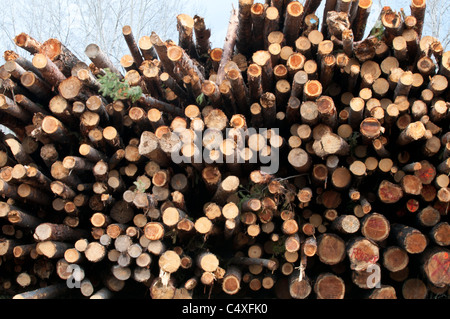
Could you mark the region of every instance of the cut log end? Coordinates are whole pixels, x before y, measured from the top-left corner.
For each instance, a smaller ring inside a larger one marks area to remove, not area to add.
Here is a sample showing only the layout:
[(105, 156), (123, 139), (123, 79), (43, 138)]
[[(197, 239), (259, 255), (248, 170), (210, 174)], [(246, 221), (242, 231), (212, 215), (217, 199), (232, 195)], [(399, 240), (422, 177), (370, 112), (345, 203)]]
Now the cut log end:
[(314, 286), (314, 290), (316, 294), (318, 299), (344, 299), (345, 293), (345, 285), (343, 280), (339, 277), (333, 274), (329, 273), (319, 275), (317, 279)]
[(424, 271), (431, 283), (438, 287), (442, 287), (450, 283), (450, 271), (449, 267), (450, 261), (450, 256), (448, 251), (442, 249), (427, 254), (425, 255)]
[(398, 202), (403, 196), (403, 191), (401, 187), (386, 180), (385, 180), (380, 183), (378, 190), (378, 195), (380, 199), (383, 203), (390, 204)]
[(408, 236), (405, 242), (405, 247), (408, 252), (412, 254), (416, 254), (420, 253), (424, 251), (426, 247), (428, 242), (426, 237), (422, 234), (420, 233), (416, 233), (409, 236)]
[(169, 273), (173, 273), (177, 271), (181, 265), (181, 259), (180, 257), (175, 251), (171, 250), (166, 250), (160, 257), (158, 262), (161, 269), (165, 272)]
[(365, 237), (376, 242), (380, 242), (384, 240), (389, 236), (390, 230), (390, 223), (385, 216), (377, 213), (373, 213), (364, 218), (362, 223), (361, 232)]

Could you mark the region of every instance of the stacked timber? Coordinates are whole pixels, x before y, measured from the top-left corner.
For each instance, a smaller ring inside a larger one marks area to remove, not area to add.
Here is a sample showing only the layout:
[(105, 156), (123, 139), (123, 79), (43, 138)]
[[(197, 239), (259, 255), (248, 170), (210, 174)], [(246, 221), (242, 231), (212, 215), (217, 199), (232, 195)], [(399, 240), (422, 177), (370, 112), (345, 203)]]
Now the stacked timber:
[[(59, 39), (40, 41), (25, 33), (15, 36), (17, 46), (33, 55), (31, 61), (12, 51), (4, 52), (5, 63), (0, 67), (0, 122), (13, 133), (1, 133), (0, 154), (1, 291), (17, 298), (50, 298), (72, 296), (95, 299), (104, 299), (133, 294), (156, 299), (243, 297), (312, 299), (389, 298), (421, 299), (433, 296), (450, 296), (450, 229), (448, 215), (450, 200), (450, 88), (450, 51), (445, 51), (437, 38), (422, 35), (426, 0), (412, 0), (408, 16), (385, 5), (380, 12), (378, 27), (371, 30), (366, 26), (373, 1), (325, 0), (324, 12), (317, 12), (321, 1), (266, 1), (240, 0), (238, 8), (232, 10), (224, 47), (212, 47), (204, 17), (181, 14), (177, 16), (178, 41), (161, 39), (155, 32), (136, 40), (129, 25), (123, 27), (124, 44), (130, 49), (117, 67), (99, 46), (91, 43), (85, 50), (86, 57), (77, 57)], [(113, 84), (121, 84), (111, 95)]]

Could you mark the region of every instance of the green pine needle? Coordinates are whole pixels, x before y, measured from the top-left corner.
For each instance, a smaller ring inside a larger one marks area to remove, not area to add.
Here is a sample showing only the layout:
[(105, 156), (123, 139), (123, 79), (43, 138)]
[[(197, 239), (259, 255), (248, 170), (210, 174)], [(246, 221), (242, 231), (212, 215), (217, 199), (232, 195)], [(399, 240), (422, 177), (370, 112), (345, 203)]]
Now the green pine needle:
[(124, 80), (119, 79), (118, 75), (106, 68), (105, 71), (105, 75), (99, 77), (99, 81), (101, 86), (99, 91), (103, 96), (111, 98), (115, 101), (120, 100), (124, 100), (129, 99), (134, 103), (143, 95), (142, 89), (138, 86), (131, 86)]

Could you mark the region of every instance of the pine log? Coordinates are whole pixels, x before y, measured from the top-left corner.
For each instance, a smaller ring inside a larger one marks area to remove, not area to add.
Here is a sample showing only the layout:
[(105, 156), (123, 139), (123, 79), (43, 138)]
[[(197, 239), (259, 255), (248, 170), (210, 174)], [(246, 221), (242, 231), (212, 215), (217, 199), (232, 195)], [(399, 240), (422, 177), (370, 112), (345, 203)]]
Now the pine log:
[(289, 3), (286, 7), (286, 11), (284, 23), (283, 32), (286, 38), (286, 44), (289, 46), (294, 46), (295, 41), (298, 37), (301, 23), (301, 18), (303, 13), (303, 9), (304, 9), (302, 4), (294, 1)]
[(238, 268), (234, 266), (229, 266), (227, 269), (222, 282), (222, 290), (227, 294), (231, 295), (235, 295), (241, 288), (242, 273), (239, 268)]
[(86, 248), (84, 252), (86, 258), (91, 262), (96, 263), (101, 261), (106, 255), (106, 248), (98, 242), (90, 242)]
[(8, 220), (11, 224), (26, 228), (33, 229), (37, 227), (38, 225), (42, 223), (42, 220), (34, 215), (24, 211), (16, 209), (13, 209), (8, 212), (7, 217)]
[(87, 46), (85, 50), (85, 53), (88, 57), (94, 64), (97, 68), (102, 69), (108, 69), (112, 72), (117, 74), (121, 80), (124, 77), (121, 73), (112, 62), (108, 56), (103, 52), (99, 46), (93, 43)]
[(314, 287), (314, 291), (316, 294), (318, 299), (344, 299), (345, 293), (345, 285), (343, 280), (339, 277), (333, 274), (329, 273), (323, 273), (318, 276), (315, 282)]
[(424, 251), (428, 244), (428, 240), (423, 233), (416, 229), (412, 227), (406, 225), (398, 224), (391, 225), (392, 233), (398, 244), (401, 247), (411, 254), (418, 254)]
[(17, 294), (13, 296), (13, 299), (53, 299), (58, 297), (59, 296), (63, 295), (68, 292), (68, 288), (66, 284), (60, 283), (62, 284), (56, 284), (41, 288)]
[(345, 249), (345, 242), (338, 236), (334, 234), (330, 233), (326, 233), (319, 236), (317, 240), (318, 245), (317, 250), (317, 254), (321, 262), (329, 265), (333, 265), (337, 264), (342, 261), (345, 257), (346, 250)]
[(375, 242), (380, 242), (388, 238), (390, 231), (390, 224), (388, 219), (384, 215), (377, 213), (370, 213), (362, 218), (361, 223), (361, 232), (364, 237)]
[(377, 246), (367, 239), (362, 237), (355, 237), (350, 240), (347, 244), (347, 253), (351, 263), (350, 267), (354, 270), (364, 270), (371, 265), (377, 262), (379, 258), (379, 250), (378, 246)]
[(409, 256), (407, 252), (403, 249), (399, 247), (395, 246), (390, 246), (383, 250), (383, 266), (388, 270), (392, 272), (397, 272), (402, 270), (406, 268), (409, 262)]
[(85, 231), (78, 229), (74, 229), (69, 227), (65, 225), (46, 223), (44, 223), (35, 228), (34, 235), (35, 240), (40, 241), (54, 240), (55, 241), (72, 241), (77, 239), (86, 235)]
[(360, 226), (360, 223), (358, 219), (353, 215), (342, 215), (333, 220), (332, 227), (337, 230), (341, 233), (346, 234), (351, 234), (355, 233), (359, 230)]
[(403, 196), (403, 191), (401, 187), (386, 180), (385, 180), (380, 183), (378, 190), (378, 195), (380, 199), (383, 203), (390, 204), (395, 203), (400, 200)]
[(436, 247), (427, 249), (422, 255), (422, 269), (425, 274), (427, 278), (434, 286), (441, 287), (448, 285), (450, 277), (449, 266), (450, 263), (448, 250), (444, 248)]
[(239, 26), (239, 10), (233, 9), (230, 17), (227, 32), (224, 43), (223, 50), (219, 66), (218, 68), (216, 81), (217, 85), (220, 85), (224, 79), (226, 74), (225, 69), (227, 63), (231, 60), (235, 45), (237, 41), (238, 30)]
[(44, 54), (38, 53), (33, 58), (32, 63), (33, 61), (33, 66), (37, 68), (42, 75), (45, 80), (53, 87), (57, 87), (60, 83), (66, 79), (66, 77), (52, 61), (46, 56)]
[(39, 53), (42, 43), (41, 43), (33, 38), (29, 35), (25, 33), (21, 33), (14, 38), (14, 43), (18, 46), (29, 52), (29, 53), (35, 55), (33, 54)]
[(411, 1), (410, 8), (411, 12), (411, 16), (412, 16), (416, 19), (416, 23), (414, 27), (414, 29), (417, 33), (419, 39), (420, 39), (422, 35), (423, 25), (425, 17), (426, 5), (426, 1), (424, 0), (413, 0), (415, 1)]
[(248, 44), (251, 43), (252, 31), (251, 9), (253, 5), (254, 0), (240, 0), (238, 7), (238, 19), (239, 21), (237, 30), (236, 47), (239, 52), (245, 55), (249, 54), (249, 48)]
[(132, 29), (129, 25), (125, 25), (122, 29), (122, 33), (123, 35), (130, 52), (137, 67), (138, 67), (142, 64), (143, 60), (144, 60), (140, 51), (137, 45), (133, 34)]
[(450, 240), (449, 234), (450, 227), (448, 223), (446, 222), (440, 222), (433, 226), (433, 227), (430, 232), (430, 237), (433, 242), (440, 246), (447, 246)]
[(297, 270), (292, 273), (289, 277), (289, 293), (292, 298), (297, 299), (303, 299), (307, 298), (310, 294), (312, 290), (311, 283), (308, 277), (300, 275), (302, 271), (303, 270)]

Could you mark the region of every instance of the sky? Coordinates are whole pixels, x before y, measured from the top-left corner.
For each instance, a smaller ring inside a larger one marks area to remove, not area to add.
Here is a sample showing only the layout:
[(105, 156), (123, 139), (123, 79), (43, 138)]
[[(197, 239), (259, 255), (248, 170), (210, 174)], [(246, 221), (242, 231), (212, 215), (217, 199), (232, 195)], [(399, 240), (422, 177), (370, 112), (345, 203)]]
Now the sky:
[(212, 47), (222, 47), (224, 42), (228, 26), (228, 22), (230, 18), (233, 6), (238, 10), (238, 5), (239, 1), (237, 0), (186, 0), (192, 2), (197, 2), (201, 7), (204, 12), (201, 13), (205, 20), (206, 26), (211, 29), (211, 41)]
[[(238, 8), (238, 0), (183, 0), (199, 4), (197, 7), (202, 7), (205, 11), (204, 17), (208, 27), (211, 28), (212, 34), (211, 40), (214, 47), (222, 47), (228, 25), (229, 18), (231, 13), (232, 7)], [(399, 11), (402, 7), (406, 14), (410, 15), (410, 0), (373, 0), (366, 28), (366, 35), (369, 33), (378, 18), (383, 6), (389, 6), (394, 10)], [(450, 15), (447, 19), (443, 18), (441, 32), (450, 32)], [(327, 0), (323, 0), (316, 12), (320, 19), (320, 25), (322, 22), (322, 17), (324, 5)], [(425, 22), (427, 25), (427, 20), (432, 19), (429, 15), (425, 15)], [(428, 30), (424, 30), (424, 35), (431, 35)], [(447, 0), (442, 0), (443, 5), (447, 5)], [(304, 4), (306, 0), (299, 0), (300, 3)], [(266, 2), (263, 0), (255, 0), (255, 2)], [(446, 12), (450, 14), (448, 6)]]
[[(237, 9), (239, 1), (237, 0), (185, 0), (193, 3), (196, 8), (201, 7), (204, 12), (202, 12), (207, 27), (211, 29), (211, 41), (213, 47), (222, 47), (225, 38), (229, 20), (233, 6)], [(374, 0), (372, 4), (371, 11), (367, 24), (366, 33), (368, 33), (377, 19), (383, 5), (389, 5), (394, 9), (398, 10), (405, 5), (408, 1), (402, 0)], [(321, 25), (324, 5), (326, 1), (323, 0), (316, 12), (320, 20), (319, 25)], [(262, 0), (255, 0), (255, 2), (265, 2)], [(298, 0), (303, 4), (306, 0)], [(409, 8), (405, 8), (405, 11), (409, 13)]]
[[(228, 26), (228, 23), (233, 5), (237, 10), (239, 1), (237, 0), (190, 0), (190, 2), (199, 4), (205, 11), (203, 15), (207, 27), (211, 29), (211, 42), (213, 47), (222, 47), (224, 42)], [(374, 1), (372, 7), (372, 13), (369, 17), (368, 25), (370, 26), (374, 24), (378, 16), (378, 13), (381, 8), (377, 1)], [(319, 15), (320, 20), (322, 18), (323, 8), (326, 1), (324, 0), (315, 13)], [(305, 2), (304, 0), (300, 0), (301, 4)], [(260, 0), (254, 2), (265, 2)]]
[[(79, 10), (74, 10), (74, 6), (70, 0), (51, 0), (57, 2), (62, 6), (61, 10), (69, 13), (66, 19), (70, 21), (72, 29), (69, 33), (64, 33), (64, 24), (61, 32), (55, 32), (61, 28), (49, 28), (45, 26), (45, 22), (40, 21), (39, 17), (40, 11), (32, 8), (40, 8), (39, 4), (46, 0), (1, 0), (10, 3), (18, 3), (16, 7), (21, 7), (20, 3), (25, 2), (28, 6), (22, 8), (27, 10), (13, 10), (15, 6), (4, 6), (11, 9), (0, 12), (0, 52), (11, 48), (12, 41), (5, 39), (5, 33), (10, 37), (24, 31), (28, 32), (42, 42), (51, 37), (66, 37), (67, 42), (74, 42), (79, 43), (78, 38), (82, 35), (87, 34), (87, 30), (79, 30), (75, 27), (81, 15)], [(206, 26), (211, 29), (211, 39), (212, 47), (223, 47), (229, 20), (233, 6), (238, 9), (239, 0), (177, 0), (184, 7), (184, 12), (175, 12), (176, 14), (181, 13), (185, 13), (193, 16), (197, 14), (205, 19)], [(398, 10), (403, 6), (406, 14), (410, 13), (409, 5), (411, 0), (373, 0), (370, 14), (366, 29), (366, 36), (371, 29), (379, 15), (382, 6), (387, 5), (391, 6), (394, 10)], [(326, 0), (323, 0), (316, 12), (320, 20), (322, 20), (323, 8)], [(13, 29), (2, 21), (12, 20), (15, 24)], [(442, 29), (448, 29), (449, 19), (445, 19)], [(170, 29), (173, 33), (172, 37), (176, 37), (176, 29), (173, 23)], [(121, 49), (124, 44), (121, 38), (115, 47)], [(87, 4), (90, 0), (78, 0), (75, 2)], [(146, 29), (146, 33), (150, 33), (152, 26), (150, 23)], [(33, 27), (35, 23), (40, 23), (44, 25), (39, 28)], [(80, 48), (76, 53), (83, 55), (84, 48)], [(179, 10), (175, 8), (166, 8), (169, 11)], [(432, 1), (442, 1), (445, 3), (450, 0), (429, 0)], [(255, 0), (255, 2), (265, 2), (265, 0)], [(306, 0), (299, 0), (303, 5)], [(74, 43), (67, 43), (69, 48)], [(93, 39), (89, 41), (99, 41), (99, 39)], [(426, 15), (426, 21), (431, 18)], [(152, 14), (149, 9), (147, 14)], [(29, 12), (23, 15), (23, 11)], [(112, 29), (107, 31), (111, 33)], [(30, 19), (30, 14), (33, 15)]]

